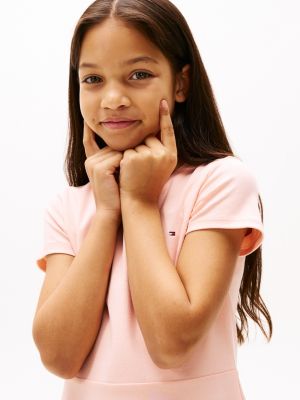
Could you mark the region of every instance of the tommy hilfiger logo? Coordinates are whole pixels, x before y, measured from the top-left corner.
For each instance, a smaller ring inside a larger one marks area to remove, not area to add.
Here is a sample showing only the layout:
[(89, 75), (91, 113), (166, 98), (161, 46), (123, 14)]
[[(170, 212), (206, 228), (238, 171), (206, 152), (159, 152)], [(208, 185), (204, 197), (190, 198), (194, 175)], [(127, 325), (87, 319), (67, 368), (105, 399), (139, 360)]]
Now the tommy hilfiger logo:
[(175, 231), (170, 231), (168, 232), (169, 236), (175, 236)]

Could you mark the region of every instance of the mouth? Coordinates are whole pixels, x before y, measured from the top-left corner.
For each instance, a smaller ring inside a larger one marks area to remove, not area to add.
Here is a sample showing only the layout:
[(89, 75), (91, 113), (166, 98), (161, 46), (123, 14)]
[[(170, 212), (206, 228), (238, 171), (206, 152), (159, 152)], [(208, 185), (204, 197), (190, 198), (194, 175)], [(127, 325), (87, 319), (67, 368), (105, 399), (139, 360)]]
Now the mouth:
[(109, 129), (124, 129), (130, 127), (139, 122), (139, 121), (135, 120), (137, 121), (127, 121), (109, 122), (103, 122), (100, 124)]

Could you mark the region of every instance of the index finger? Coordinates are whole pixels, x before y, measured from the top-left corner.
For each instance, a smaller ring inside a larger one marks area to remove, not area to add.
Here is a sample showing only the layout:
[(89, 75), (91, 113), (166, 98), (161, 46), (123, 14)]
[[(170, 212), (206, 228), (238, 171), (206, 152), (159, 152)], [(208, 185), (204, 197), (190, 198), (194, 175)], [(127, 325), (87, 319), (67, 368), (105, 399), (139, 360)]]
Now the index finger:
[(162, 100), (160, 106), (160, 112), (161, 116), (160, 120), (161, 128), (161, 142), (168, 148), (172, 150), (177, 150), (176, 143), (176, 141), (174, 129), (171, 117), (169, 110), (168, 104), (166, 100)]
[(83, 139), (83, 144), (87, 158), (93, 155), (99, 151), (100, 149), (95, 140), (95, 134), (92, 130), (88, 125), (84, 119)]

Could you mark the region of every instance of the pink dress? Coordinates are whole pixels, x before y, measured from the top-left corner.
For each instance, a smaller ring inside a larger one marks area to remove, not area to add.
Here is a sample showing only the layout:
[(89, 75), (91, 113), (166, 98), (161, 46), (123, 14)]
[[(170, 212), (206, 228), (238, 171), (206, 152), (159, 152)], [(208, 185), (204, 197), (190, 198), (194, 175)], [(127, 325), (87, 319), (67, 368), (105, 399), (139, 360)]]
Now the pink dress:
[[(258, 189), (255, 178), (243, 162), (237, 157), (229, 156), (216, 160), (205, 166), (192, 167), (184, 166), (175, 171), (163, 187), (159, 200), (162, 224), (169, 253), (175, 266), (185, 235), (189, 232), (201, 229), (214, 228), (253, 228), (243, 239), (231, 284), (220, 311), (204, 340), (195, 349), (188, 361), (178, 369), (161, 369), (154, 364), (148, 353), (133, 307), (128, 282), (125, 247), (122, 229), (118, 234), (110, 281), (102, 324), (94, 346), (76, 377), (64, 381), (62, 400), (240, 400), (245, 399), (240, 383), (236, 362), (237, 346), (236, 326), (237, 304), (245, 257), (261, 245), (263, 238), (263, 226), (259, 210)], [(37, 263), (42, 270), (46, 269), (45, 255), (52, 253), (66, 253), (76, 256), (89, 227), (90, 222), (95, 210), (95, 203), (90, 183), (80, 187), (67, 187), (53, 197), (45, 211), (44, 245)]]

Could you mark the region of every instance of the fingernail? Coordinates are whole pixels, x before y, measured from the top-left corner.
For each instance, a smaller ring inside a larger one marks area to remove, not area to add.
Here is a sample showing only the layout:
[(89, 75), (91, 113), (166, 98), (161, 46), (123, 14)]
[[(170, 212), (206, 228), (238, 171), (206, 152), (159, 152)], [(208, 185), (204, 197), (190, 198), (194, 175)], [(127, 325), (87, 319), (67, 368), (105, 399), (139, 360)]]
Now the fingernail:
[(164, 99), (161, 101), (161, 106), (162, 110), (168, 112), (169, 110), (167, 101)]

